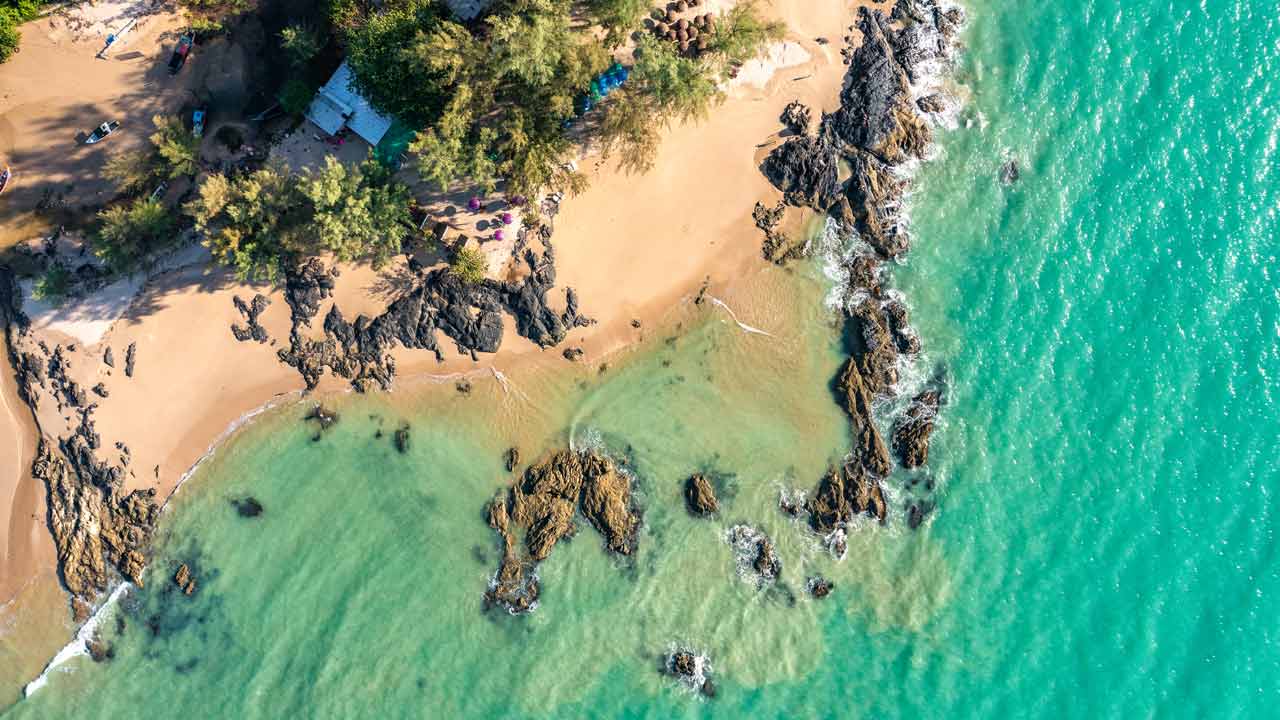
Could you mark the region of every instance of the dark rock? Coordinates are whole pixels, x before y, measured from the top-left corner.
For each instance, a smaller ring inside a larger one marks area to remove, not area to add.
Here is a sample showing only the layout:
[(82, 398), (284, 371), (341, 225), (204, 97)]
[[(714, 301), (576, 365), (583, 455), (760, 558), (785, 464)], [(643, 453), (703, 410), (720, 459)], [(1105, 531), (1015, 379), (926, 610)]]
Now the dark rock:
[(789, 140), (767, 156), (762, 167), (764, 173), (775, 187), (782, 191), (788, 203), (797, 206), (808, 206), (820, 211), (826, 211), (834, 205), (839, 196), (840, 189), (838, 177), (838, 156), (835, 148), (824, 138), (801, 136)]
[(711, 679), (709, 677), (701, 684), (700, 691), (705, 697), (712, 698), (716, 697), (717, 691), (716, 687)]
[(1001, 167), (1000, 178), (1001, 182), (1008, 185), (1018, 182), (1020, 175), (1019, 168), (1015, 160), (1010, 159)]
[(126, 350), (125, 371), (126, 376), (131, 378), (133, 376), (134, 372), (136, 357), (136, 342), (131, 342)]
[(887, 165), (868, 153), (855, 151), (847, 155), (851, 172), (845, 191), (844, 203), (840, 204), (842, 220), (853, 228), (882, 258), (895, 259), (906, 253), (910, 246), (909, 236), (902, 228), (897, 215), (905, 189), (903, 181), (893, 175)]
[(86, 648), (93, 662), (98, 663), (106, 662), (114, 659), (115, 653), (112, 645), (103, 641), (96, 632), (86, 643)]
[(796, 100), (788, 104), (784, 109), (780, 118), (783, 125), (798, 135), (805, 135), (808, 131), (811, 119), (811, 111), (807, 106)]
[(104, 384), (100, 382), (93, 387), (92, 391), (100, 397), (105, 398), (109, 397), (109, 393), (106, 388)]
[(410, 441), (410, 427), (408, 423), (403, 423), (395, 432), (393, 438), (394, 445), (398, 452), (403, 454), (408, 452)]
[(674, 674), (692, 677), (697, 670), (696, 658), (692, 653), (685, 651), (680, 651), (673, 654), (671, 660), (671, 667)]
[(753, 566), (763, 581), (771, 581), (777, 579), (781, 570), (781, 562), (777, 555), (771, 540), (766, 536), (762, 536), (757, 544), (757, 551)]
[(872, 418), (872, 407), (874, 396), (864, 380), (856, 359), (851, 357), (847, 362), (838, 381), (838, 388), (841, 394), (841, 403), (851, 420), (854, 449), (854, 456), (857, 462), (879, 476), (887, 475), (892, 468), (888, 450)]
[(856, 463), (848, 463), (841, 468), (829, 470), (810, 499), (807, 508), (810, 514), (810, 522), (815, 531), (825, 534), (844, 527), (858, 514), (864, 514), (875, 518), (883, 524), (887, 517), (887, 507), (882, 488), (877, 479)]
[(240, 517), (249, 518), (254, 518), (259, 516), (263, 513), (264, 508), (260, 502), (255, 497), (248, 496), (238, 499), (232, 499), (231, 503), (235, 508)]
[(256, 294), (252, 300), (251, 304), (246, 304), (238, 295), (233, 297), (233, 303), (237, 309), (247, 320), (247, 326), (242, 326), (232, 323), (231, 330), (236, 339), (240, 341), (254, 340), (262, 344), (269, 340), (269, 335), (259, 321), (259, 317), (270, 303), (269, 299), (260, 294)]
[(321, 431), (326, 431), (339, 421), (339, 416), (336, 412), (328, 410), (321, 404), (316, 404), (308, 414), (304, 417), (304, 421), (310, 422), (315, 421)]
[(700, 517), (708, 516), (718, 511), (718, 503), (713, 486), (708, 478), (703, 473), (695, 473), (685, 482), (685, 497), (688, 509), (691, 514)]
[(507, 449), (504, 454), (504, 462), (507, 472), (513, 472), (520, 462), (520, 454), (519, 449), (513, 446)]
[(472, 390), (472, 385), (470, 381), (464, 378), (456, 383), (455, 388), (458, 393), (462, 395), (469, 395)]
[(834, 584), (820, 576), (808, 578), (808, 587), (811, 594), (814, 598), (821, 599), (828, 597), (834, 588)]
[(114, 359), (112, 348), (109, 345), (104, 351), (103, 357), (103, 361), (108, 367), (115, 368)]
[(925, 390), (916, 396), (906, 411), (895, 425), (892, 437), (894, 450), (905, 468), (917, 468), (928, 462), (929, 443), (935, 424), (937, 413), (942, 401), (941, 392), (934, 390)]
[(562, 354), (565, 359), (571, 361), (576, 361), (584, 356), (584, 350), (579, 347), (577, 348), (565, 348)]
[(943, 112), (946, 108), (946, 102), (944, 96), (938, 93), (920, 98), (917, 102), (917, 105), (921, 111), (928, 113), (937, 114)]
[(909, 325), (909, 315), (906, 305), (898, 300), (892, 300), (884, 306), (884, 312), (892, 339), (898, 352), (909, 355), (919, 354), (921, 348), (921, 343), (919, 337)]
[(927, 517), (935, 508), (935, 504), (932, 501), (925, 500), (910, 503), (906, 509), (909, 528), (913, 530), (918, 529), (923, 523)]

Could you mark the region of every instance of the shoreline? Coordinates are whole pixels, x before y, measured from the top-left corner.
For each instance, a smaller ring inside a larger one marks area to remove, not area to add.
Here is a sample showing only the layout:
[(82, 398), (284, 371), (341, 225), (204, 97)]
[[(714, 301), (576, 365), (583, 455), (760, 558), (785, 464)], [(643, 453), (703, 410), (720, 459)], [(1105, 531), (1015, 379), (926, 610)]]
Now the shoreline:
[[(601, 322), (586, 329), (574, 328), (549, 354), (507, 328), (500, 350), (477, 361), (456, 353), (441, 363), (424, 353), (398, 348), (393, 351), (402, 385), (412, 385), (434, 376), (491, 372), (499, 381), (539, 367), (571, 368), (558, 351), (572, 347), (584, 349), (586, 365), (597, 364), (644, 341), (676, 303), (704, 288), (730, 282), (746, 267), (761, 267), (759, 231), (751, 224), (751, 203), (762, 198), (775, 202), (780, 194), (758, 170), (761, 144), (780, 146), (779, 110), (794, 98), (825, 111), (831, 109), (846, 74), (833, 48), (807, 39), (797, 44), (813, 51), (803, 64), (777, 69), (764, 87), (737, 86), (707, 120), (666, 130), (654, 171), (635, 177), (610, 168), (595, 171), (589, 190), (565, 202), (557, 223), (557, 293), (570, 286), (582, 294), (584, 311)], [(288, 337), (281, 290), (229, 283), (222, 270), (190, 265), (148, 279), (127, 310), (98, 341), (80, 348), (91, 359), (106, 347), (139, 346), (139, 376), (126, 384), (99, 365), (88, 379), (112, 378), (111, 395), (123, 401), (105, 401), (98, 417), (104, 447), (128, 442), (123, 457), (143, 472), (141, 479), (131, 471), (126, 490), (155, 490), (163, 507), (209, 456), (260, 412), (303, 398), (301, 377), (269, 352), (232, 342), (226, 327), (240, 320), (229, 300), (234, 292), (270, 291), (271, 311), (262, 321), (274, 338)], [(772, 8), (790, 20), (798, 15), (815, 25), (791, 28), (790, 36), (839, 35), (861, 1), (814, 16), (797, 0), (785, 0)], [(368, 269), (343, 266), (344, 280), (333, 301), (345, 308), (364, 307), (377, 275)], [(677, 231), (655, 227), (654, 208), (667, 205), (683, 223)], [(350, 388), (345, 379), (325, 375), (314, 393), (320, 399)], [(709, 187), (703, 162), (717, 165), (721, 178)], [(157, 408), (155, 398), (172, 396), (174, 387), (195, 388)], [(750, 333), (730, 307), (712, 296), (731, 320)], [(147, 434), (148, 427), (183, 428), (176, 432)], [(801, 87), (786, 77), (807, 74)], [(173, 338), (183, 338), (183, 349), (172, 348)], [(39, 412), (32, 425), (40, 432)], [(600, 238), (617, 230), (607, 243)]]

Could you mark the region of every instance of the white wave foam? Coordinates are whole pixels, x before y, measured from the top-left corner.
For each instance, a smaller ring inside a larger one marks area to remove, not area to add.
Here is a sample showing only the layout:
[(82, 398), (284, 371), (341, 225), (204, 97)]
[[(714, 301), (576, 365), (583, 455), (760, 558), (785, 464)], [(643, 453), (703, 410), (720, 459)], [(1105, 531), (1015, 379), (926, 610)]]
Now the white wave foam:
[(718, 298), (711, 296), (710, 299), (713, 304), (725, 310), (736, 324), (745, 332), (749, 334), (759, 334), (768, 337), (774, 337), (768, 332), (746, 324), (740, 321), (732, 309), (728, 305)]
[(109, 611), (114, 608), (119, 598), (133, 586), (129, 583), (125, 582), (117, 586), (95, 613), (79, 628), (74, 639), (59, 651), (47, 665), (39, 676), (24, 687), (24, 697), (29, 697), (45, 686), (50, 678), (50, 674), (74, 658), (89, 654), (88, 645)]

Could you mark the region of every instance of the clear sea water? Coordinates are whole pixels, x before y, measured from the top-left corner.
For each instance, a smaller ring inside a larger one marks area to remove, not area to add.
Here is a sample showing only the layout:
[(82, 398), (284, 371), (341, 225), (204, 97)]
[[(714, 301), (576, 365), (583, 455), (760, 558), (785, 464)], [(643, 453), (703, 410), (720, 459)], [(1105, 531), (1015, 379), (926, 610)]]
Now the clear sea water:
[[(1280, 589), (1272, 496), (1278, 488), (1280, 297), (1277, 290), (1280, 18), (1264, 0), (1036, 2), (972, 2), (960, 79), (970, 95), (960, 128), (941, 135), (939, 159), (922, 169), (911, 205), (917, 246), (894, 280), (908, 295), (929, 355), (921, 367), (947, 366), (951, 391), (928, 471), (939, 487), (940, 510), (920, 532), (905, 530), (900, 476), (889, 480), (895, 515), (887, 527), (857, 527), (841, 563), (775, 508), (781, 486), (810, 487), (849, 443), (828, 385), (840, 362), (837, 325), (822, 303), (830, 285), (816, 266), (762, 270), (723, 294), (740, 318), (774, 336), (744, 334), (717, 306), (679, 306), (643, 348), (603, 372), (534, 370), (511, 376), (512, 388), (478, 377), (471, 397), (422, 381), (396, 396), (342, 399), (342, 422), (314, 443), (297, 406), (276, 411), (226, 444), (173, 501), (147, 586), (127, 599), (112, 663), (77, 660), (7, 715), (25, 718), (238, 717), (641, 717), (934, 718), (1003, 717), (1272, 717), (1280, 699)], [(481, 593), (498, 557), (481, 508), (507, 480), (499, 455), (514, 442), (529, 456), (567, 442), (599, 444), (632, 460), (647, 516), (635, 561), (610, 560), (588, 527), (544, 564), (542, 607), (523, 619), (481, 611)], [(784, 584), (764, 593), (738, 578), (724, 532), (737, 521), (757, 524), (778, 540)], [(708, 652), (720, 696), (705, 701), (657, 673), (659, 656), (677, 642)], [(695, 521), (680, 506), (680, 481), (695, 469), (720, 472), (728, 489), (721, 518)], [(168, 577), (180, 560), (195, 566), (201, 589), (190, 599), (172, 592)], [(814, 602), (801, 589), (813, 572), (835, 580), (834, 596)], [(238, 518), (228, 500), (249, 493), (267, 508), (259, 519)], [(404, 419), (412, 424), (411, 451), (398, 455), (388, 435)], [(1021, 181), (1002, 187), (996, 177), (1006, 154), (1020, 163)]]

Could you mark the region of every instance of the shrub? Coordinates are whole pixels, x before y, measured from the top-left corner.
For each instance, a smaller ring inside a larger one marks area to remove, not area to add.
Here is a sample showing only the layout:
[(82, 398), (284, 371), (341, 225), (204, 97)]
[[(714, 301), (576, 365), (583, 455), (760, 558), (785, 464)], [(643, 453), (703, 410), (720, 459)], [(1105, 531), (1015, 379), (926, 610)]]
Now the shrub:
[(18, 51), (20, 40), (20, 33), (17, 27), (19, 21), (15, 14), (9, 9), (0, 7), (0, 64), (7, 60)]
[(145, 256), (164, 246), (171, 239), (176, 227), (175, 219), (168, 209), (159, 202), (146, 199), (138, 199), (129, 204), (113, 206), (99, 213), (99, 229), (95, 239), (95, 253), (113, 269), (122, 271), (134, 269)]
[(195, 175), (199, 167), (199, 152), (200, 140), (190, 131), (186, 129), (181, 119), (176, 116), (153, 116), (153, 122), (158, 132), (149, 136), (158, 156), (163, 160), (169, 178)]
[(456, 253), (450, 265), (450, 272), (461, 280), (464, 284), (472, 285), (480, 283), (485, 277), (488, 271), (488, 261), (483, 252), (476, 248), (462, 247)]
[(64, 302), (71, 289), (72, 273), (64, 266), (60, 264), (53, 264), (36, 282), (32, 291), (33, 297), (38, 300), (46, 300), (56, 307)]

